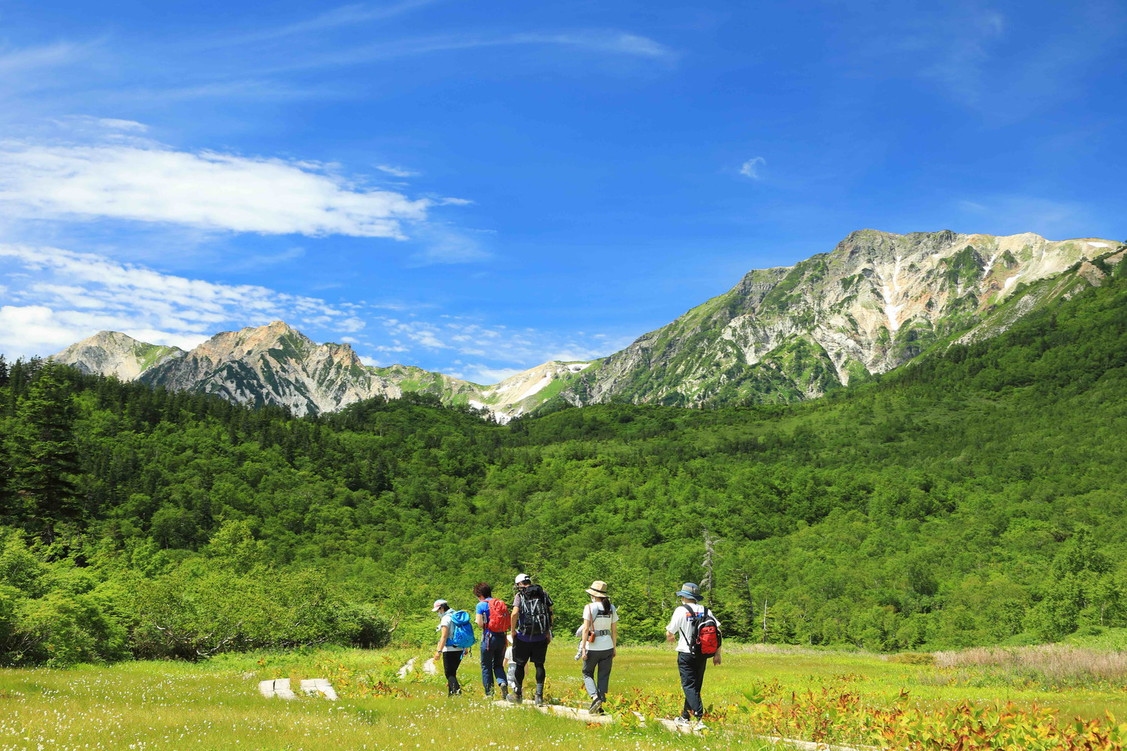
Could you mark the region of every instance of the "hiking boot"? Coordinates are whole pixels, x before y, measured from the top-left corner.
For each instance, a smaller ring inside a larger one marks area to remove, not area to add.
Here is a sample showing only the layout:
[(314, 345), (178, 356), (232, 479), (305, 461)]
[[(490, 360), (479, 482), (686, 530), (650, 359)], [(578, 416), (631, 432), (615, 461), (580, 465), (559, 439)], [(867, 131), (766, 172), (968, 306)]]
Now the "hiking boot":
[(545, 703), (543, 693), (543, 685), (538, 685), (535, 692), (534, 697), (534, 701), (536, 706), (543, 706)]
[(508, 699), (508, 688), (507, 683), (502, 682), (499, 685), (503, 701)]
[(602, 706), (603, 702), (602, 698), (597, 697), (592, 700), (588, 710), (590, 714), (596, 715), (603, 714)]
[(509, 694), (508, 699), (511, 703), (518, 704), (522, 703), (522, 693), (519, 689), (513, 691)]

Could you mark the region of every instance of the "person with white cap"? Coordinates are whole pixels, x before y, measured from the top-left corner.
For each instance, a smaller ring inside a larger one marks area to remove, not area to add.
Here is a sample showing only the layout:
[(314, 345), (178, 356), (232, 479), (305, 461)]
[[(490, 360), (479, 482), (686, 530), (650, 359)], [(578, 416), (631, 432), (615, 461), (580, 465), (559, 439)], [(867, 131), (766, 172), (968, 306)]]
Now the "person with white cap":
[(517, 590), (511, 610), (510, 630), (513, 637), (509, 701), (519, 704), (523, 699), (523, 682), (527, 663), (531, 660), (535, 667), (535, 702), (538, 707), (544, 704), (544, 686), (546, 678), (545, 660), (548, 645), (552, 638), (552, 628), (554, 620), (553, 602), (547, 592), (538, 584), (533, 584), (530, 575), (522, 573), (514, 579)]
[(465, 611), (453, 611), (446, 599), (438, 599), (433, 603), (432, 612), (442, 614), (437, 629), (439, 637), (434, 656), (436, 662), (441, 656), (444, 672), (448, 686), (448, 695), (453, 696), (461, 693), (461, 688), (457, 676), (457, 671), (466, 648), (453, 645), (454, 624), (453, 620), (455, 613)]
[[(585, 687), (591, 699), (589, 713), (602, 714), (602, 706), (605, 701), (613, 660), (616, 654), (618, 613), (610, 601), (606, 582), (596, 579), (586, 591), (592, 600), (584, 607), (581, 634), (580, 656), (583, 661), (582, 672)], [(597, 683), (595, 679), (596, 669), (598, 673)]]
[[(694, 653), (693, 638), (702, 619), (711, 619), (718, 630), (719, 623), (707, 608), (699, 602), (702, 592), (697, 584), (687, 581), (675, 595), (682, 602), (676, 609), (666, 629), (668, 642), (677, 641), (678, 669), (684, 697), (682, 713), (674, 721), (679, 725), (691, 726), (696, 729), (704, 729), (702, 720), (704, 711), (701, 693), (708, 655)], [(719, 665), (721, 660), (718, 649), (712, 656), (715, 665)]]

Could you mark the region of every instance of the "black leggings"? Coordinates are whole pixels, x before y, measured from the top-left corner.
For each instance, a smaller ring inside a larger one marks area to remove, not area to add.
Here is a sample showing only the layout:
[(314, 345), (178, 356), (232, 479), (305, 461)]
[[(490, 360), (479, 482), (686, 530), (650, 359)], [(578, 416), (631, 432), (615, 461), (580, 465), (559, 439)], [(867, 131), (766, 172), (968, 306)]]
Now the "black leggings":
[(442, 655), (444, 672), (448, 685), (448, 692), (451, 696), (460, 692), (460, 686), (457, 676), (457, 671), (461, 661), (463, 654), (462, 650), (454, 651), (443, 651)]

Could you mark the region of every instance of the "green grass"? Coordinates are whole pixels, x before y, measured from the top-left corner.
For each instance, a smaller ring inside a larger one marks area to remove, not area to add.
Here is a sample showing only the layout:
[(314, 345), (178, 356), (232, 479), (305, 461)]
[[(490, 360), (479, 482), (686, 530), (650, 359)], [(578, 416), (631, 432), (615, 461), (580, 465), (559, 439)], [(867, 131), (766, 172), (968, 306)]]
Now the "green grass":
[[(1127, 683), (1122, 676), (1090, 688), (1051, 689), (1039, 682), (975, 666), (941, 667), (924, 659), (884, 658), (872, 654), (727, 646), (722, 666), (708, 666), (704, 696), (716, 719), (705, 739), (674, 735), (649, 725), (594, 726), (529, 710), (497, 708), (483, 698), (476, 656), (464, 663), (460, 673), (465, 693), (447, 698), (443, 678), (417, 673), (401, 681), (395, 672), (409, 657), (425, 657), (416, 650), (352, 650), (225, 656), (204, 663), (134, 662), (105, 667), (84, 666), (68, 670), (0, 670), (0, 749), (402, 749), (460, 747), (653, 749), (686, 748), (758, 748), (749, 727), (738, 720), (750, 697), (782, 685), (784, 693), (826, 690), (858, 695), (867, 706), (886, 708), (897, 702), (936, 707), (968, 700), (977, 704), (1005, 703), (1054, 708), (1064, 717), (1101, 718), (1105, 711), (1127, 718)], [(670, 648), (634, 647), (622, 649), (614, 667), (608, 710), (621, 714), (640, 709), (644, 714), (672, 716), (681, 706), (674, 654)], [(586, 704), (570, 641), (549, 651), (549, 698), (576, 706)], [(314, 697), (289, 701), (262, 698), (257, 688), (260, 679), (329, 677), (341, 697), (337, 703)]]

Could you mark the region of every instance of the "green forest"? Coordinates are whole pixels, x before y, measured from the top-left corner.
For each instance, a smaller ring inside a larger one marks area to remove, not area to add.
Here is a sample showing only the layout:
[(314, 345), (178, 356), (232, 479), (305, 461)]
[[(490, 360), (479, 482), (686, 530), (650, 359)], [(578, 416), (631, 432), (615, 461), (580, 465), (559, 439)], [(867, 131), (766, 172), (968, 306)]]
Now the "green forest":
[(445, 408), (428, 395), (361, 402), (335, 414), (297, 419), (279, 409), (247, 409), (204, 395), (173, 393), (85, 374), (43, 360), (0, 363), (0, 665), (61, 665), (140, 658), (200, 659), (225, 651), (331, 644), (375, 646), (432, 639), (431, 601), (441, 596), (468, 610), (473, 583), (484, 580), (505, 596), (517, 571), (533, 574), (555, 598), (560, 628), (574, 629), (591, 579), (606, 579), (622, 615), (621, 638), (636, 643), (660, 639), (681, 581), (701, 581), (730, 639), (806, 645), (843, 645), (885, 651), (1035, 643), (1127, 624), (1127, 269), (1122, 264), (1103, 285), (1030, 315), (988, 342), (938, 347), (901, 370), (807, 403), (699, 410), (623, 404), (566, 408), (500, 425), (469, 408)]

